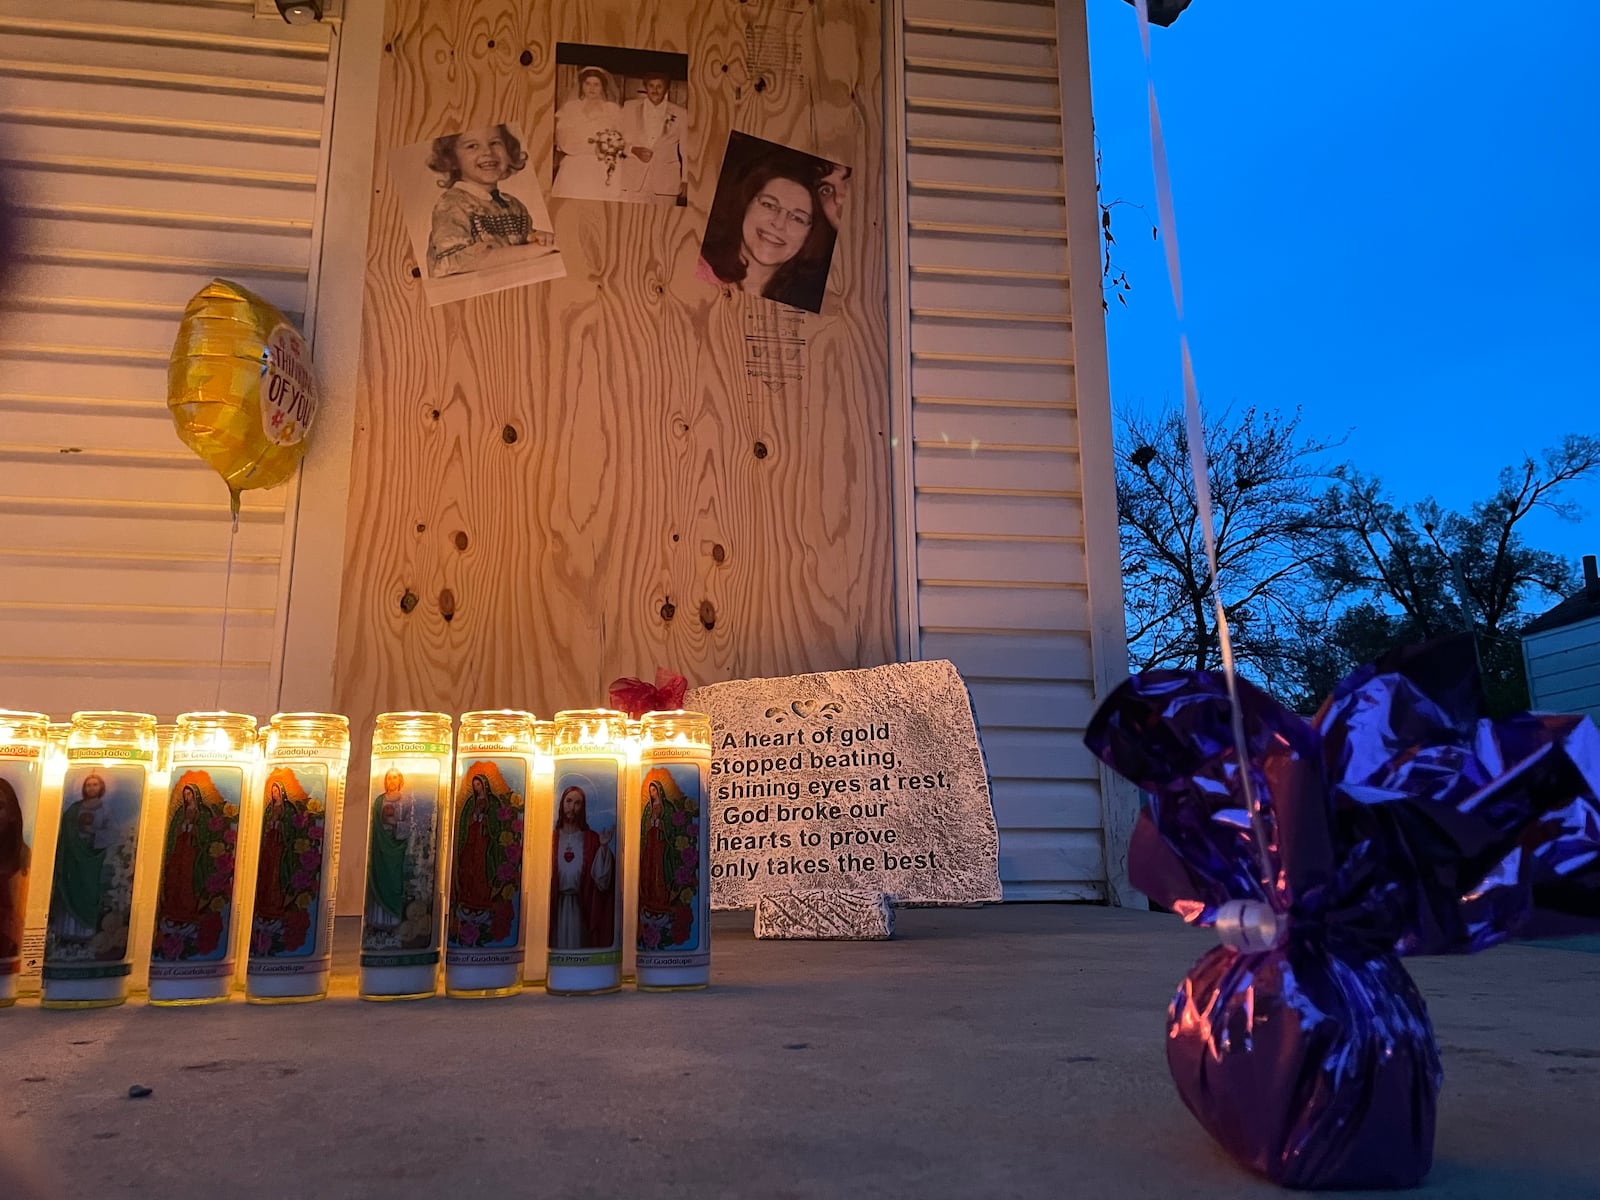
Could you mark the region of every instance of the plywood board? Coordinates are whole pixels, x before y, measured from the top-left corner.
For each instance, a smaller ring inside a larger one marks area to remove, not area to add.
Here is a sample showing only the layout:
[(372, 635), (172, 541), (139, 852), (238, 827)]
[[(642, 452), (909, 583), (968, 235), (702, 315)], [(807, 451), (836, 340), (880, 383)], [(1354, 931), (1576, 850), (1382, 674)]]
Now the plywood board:
[[(352, 717), (358, 757), (377, 710), (525, 706), (541, 713), (603, 701), (609, 680), (670, 665), (696, 683), (878, 664), (893, 658), (883, 197), (880, 7), (865, 0), (651, 0), (391, 0), (387, 18), (340, 633), (337, 706)], [(687, 207), (553, 199), (549, 202), (567, 278), (428, 309), (386, 168), (389, 150), (472, 125), (513, 120), (528, 132), (529, 170), (550, 179), (557, 41), (651, 48), (689, 55)], [(725, 144), (733, 128), (847, 164), (855, 171), (821, 314), (811, 315), (698, 281), (693, 274)]]

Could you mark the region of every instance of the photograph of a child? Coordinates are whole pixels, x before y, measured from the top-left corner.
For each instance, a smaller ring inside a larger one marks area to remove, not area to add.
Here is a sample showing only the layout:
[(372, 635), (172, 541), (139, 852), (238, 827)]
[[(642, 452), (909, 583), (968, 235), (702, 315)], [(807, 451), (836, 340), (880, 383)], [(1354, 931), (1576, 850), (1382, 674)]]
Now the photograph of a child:
[(688, 131), (688, 58), (683, 54), (652, 50), (558, 42), (556, 50), (556, 97), (552, 197), (685, 206), (687, 181), (686, 142)]
[(416, 260), (422, 269), (422, 284), (430, 306), (564, 276), (567, 272), (554, 236), (552, 223), (519, 127), (509, 121), (454, 132), (393, 151), (392, 169)]
[(737, 131), (730, 134), (695, 274), (701, 280), (813, 312), (820, 311), (849, 186), (851, 168)]

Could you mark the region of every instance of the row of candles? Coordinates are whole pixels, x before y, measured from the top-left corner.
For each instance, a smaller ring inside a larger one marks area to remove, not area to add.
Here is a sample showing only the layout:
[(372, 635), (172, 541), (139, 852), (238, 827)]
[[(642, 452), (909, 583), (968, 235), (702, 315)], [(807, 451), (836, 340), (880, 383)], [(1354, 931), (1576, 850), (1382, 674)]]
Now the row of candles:
[[(328, 995), (350, 739), (347, 717), (320, 713), (280, 713), (262, 726), (251, 716), (222, 712), (185, 713), (170, 727), (140, 712), (79, 712), (69, 724), (53, 724), (42, 714), (0, 710), (0, 1008), (31, 992), (21, 970), (26, 951), (43, 943), (39, 991), (43, 1007), (104, 1007), (146, 990), (151, 1004), (184, 1005), (224, 1001), (241, 988), (251, 1003), (290, 1003)], [(506, 996), (533, 985), (559, 995), (614, 992), (629, 978), (646, 991), (700, 988), (710, 981), (710, 839), (701, 833), (711, 754), (710, 718), (687, 711), (647, 713), (637, 722), (614, 710), (560, 712), (552, 722), (512, 709), (464, 713), (397, 712), (379, 715), (373, 735), (359, 969), (359, 995), (376, 1000), (432, 997), (440, 984), (454, 997)]]

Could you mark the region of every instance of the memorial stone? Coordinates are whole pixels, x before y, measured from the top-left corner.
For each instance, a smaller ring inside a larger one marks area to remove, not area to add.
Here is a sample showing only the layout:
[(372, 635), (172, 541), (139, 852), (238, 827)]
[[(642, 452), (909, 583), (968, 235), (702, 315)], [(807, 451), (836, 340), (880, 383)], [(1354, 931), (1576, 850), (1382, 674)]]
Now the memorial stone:
[(952, 663), (941, 660), (769, 679), (729, 681), (692, 690), (684, 704), (711, 715), (714, 729), (708, 826), (712, 839), (713, 908), (751, 908), (763, 894), (824, 889), (887, 894), (895, 905), (953, 905), (999, 900), (998, 841), (986, 770), (967, 689)]

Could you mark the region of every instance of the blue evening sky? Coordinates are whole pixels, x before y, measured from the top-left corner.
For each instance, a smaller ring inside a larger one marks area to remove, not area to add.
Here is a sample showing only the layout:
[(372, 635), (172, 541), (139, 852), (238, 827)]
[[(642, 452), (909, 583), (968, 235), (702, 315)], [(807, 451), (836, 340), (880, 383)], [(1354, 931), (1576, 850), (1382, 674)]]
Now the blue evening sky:
[[(1514, 0), (1421, 4), (1382, 0), (1298, 4), (1196, 0), (1172, 28), (1152, 30), (1155, 75), (1175, 194), (1188, 324), (1203, 401), (1208, 406), (1304, 407), (1308, 430), (1336, 436), (1351, 430), (1343, 455), (1384, 479), (1396, 498), (1465, 507), (1492, 488), (1499, 468), (1572, 432), (1600, 434), (1595, 361), (1600, 357), (1600, 243), (1595, 216), (1600, 177), (1600, 22), (1581, 5), (1525, 5)], [(1104, 195), (1145, 204), (1151, 217), (1118, 209), (1116, 258), (1134, 286), (1126, 310), (1114, 302), (1107, 316), (1113, 403), (1119, 406), (1182, 402), (1176, 327), (1162, 253), (1148, 235), (1155, 213), (1144, 68), (1133, 7), (1119, 0), (1088, 0), (1093, 86)], [(1571, 489), (1587, 514), (1576, 526), (1539, 514), (1525, 522), (1534, 543), (1572, 558), (1600, 551), (1600, 480)]]

